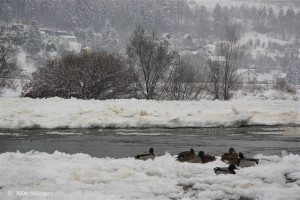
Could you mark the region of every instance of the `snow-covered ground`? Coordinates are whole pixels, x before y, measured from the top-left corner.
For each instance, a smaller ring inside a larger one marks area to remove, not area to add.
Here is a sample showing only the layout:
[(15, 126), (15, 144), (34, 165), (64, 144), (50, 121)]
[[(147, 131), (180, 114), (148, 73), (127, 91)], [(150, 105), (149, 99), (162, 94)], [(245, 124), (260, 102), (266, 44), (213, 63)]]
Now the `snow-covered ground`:
[(180, 127), (211, 127), (230, 126), (255, 125), (300, 124), (299, 109), (300, 111), (300, 101), (286, 100), (274, 100), (240, 99), (229, 101), (210, 101), (206, 100), (196, 101), (151, 101), (131, 99), (129, 100), (107, 100), (103, 101), (95, 100), (84, 100), (55, 98), (43, 99), (15, 98), (0, 98), (0, 128), (88, 128), (99, 127), (103, 128), (112, 127), (122, 128), (135, 127), (169, 127), (173, 128)]
[(258, 166), (238, 170), (236, 175), (214, 175), (213, 168), (219, 166), (225, 168), (226, 164), (220, 161), (220, 156), (216, 161), (207, 164), (185, 163), (177, 162), (174, 157), (167, 153), (163, 156), (158, 157), (154, 160), (141, 161), (130, 158), (115, 159), (109, 158), (97, 158), (84, 154), (77, 154), (71, 155), (59, 152), (52, 154), (37, 152), (18, 153), (4, 153), (0, 155), (0, 196), (1, 200), (22, 199), (43, 199), (60, 200), (105, 199), (109, 200), (116, 199), (120, 200), (124, 199), (129, 200), (138, 199), (161, 200), (169, 199), (198, 200), (228, 199), (237, 200), (246, 199), (269, 200), (300, 200), (300, 156), (290, 154), (283, 157), (256, 155), (260, 162)]

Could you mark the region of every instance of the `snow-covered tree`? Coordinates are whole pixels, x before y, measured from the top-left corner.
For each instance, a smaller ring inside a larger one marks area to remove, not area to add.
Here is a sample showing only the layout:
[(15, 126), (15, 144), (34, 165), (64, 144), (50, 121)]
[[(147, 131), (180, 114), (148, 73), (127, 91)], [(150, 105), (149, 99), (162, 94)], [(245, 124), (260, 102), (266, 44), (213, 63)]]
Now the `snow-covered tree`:
[(94, 40), (94, 33), (91, 27), (90, 26), (87, 30), (85, 37), (85, 40), (89, 42), (95, 41)]
[(217, 3), (213, 11), (214, 25), (215, 34), (220, 37), (221, 35), (222, 37), (222, 34), (224, 27), (223, 15), (221, 6)]
[(112, 27), (111, 23), (109, 19), (106, 19), (104, 27), (102, 30), (102, 39), (106, 41), (107, 41), (108, 36), (109, 37), (111, 30), (112, 32)]
[(34, 20), (38, 19), (39, 14), (38, 10), (39, 11), (40, 4), (38, 0), (25, 0), (25, 12), (29, 18), (31, 20), (35, 19)]
[(200, 8), (196, 10), (196, 27), (197, 33), (199, 37), (199, 38), (204, 39), (207, 35), (208, 37), (209, 31), (209, 15), (207, 10), (205, 6), (201, 6)]
[(278, 14), (278, 23), (277, 27), (278, 33), (282, 35), (282, 39), (285, 39), (285, 18), (283, 8), (281, 7)]
[(8, 0), (1, 0), (0, 3), (0, 19), (1, 19), (7, 22), (10, 20), (11, 16), (11, 8), (7, 1)]
[(289, 64), (289, 66), (286, 78), (286, 82), (289, 84), (296, 85), (300, 84), (300, 58), (299, 60), (298, 56), (292, 55)]
[(118, 43), (119, 39), (118, 41), (118, 36), (116, 30), (114, 29), (113, 28), (110, 22), (111, 21), (107, 19), (105, 23), (105, 25), (102, 32), (102, 41), (107, 44), (108, 44), (110, 49), (115, 48), (117, 47)]
[(34, 22), (29, 28), (27, 32), (26, 31), (24, 47), (26, 51), (32, 54), (37, 54), (40, 50), (42, 46), (42, 37), (38, 27)]
[(114, 48), (118, 46), (118, 42), (119, 42), (117, 33), (116, 32), (114, 29), (112, 29), (107, 39), (107, 41), (110, 47)]
[(294, 21), (295, 17), (295, 13), (293, 9), (291, 8), (289, 8), (286, 12), (286, 17), (285, 15), (286, 24), (285, 22), (286, 27), (290, 34), (292, 34), (293, 30)]

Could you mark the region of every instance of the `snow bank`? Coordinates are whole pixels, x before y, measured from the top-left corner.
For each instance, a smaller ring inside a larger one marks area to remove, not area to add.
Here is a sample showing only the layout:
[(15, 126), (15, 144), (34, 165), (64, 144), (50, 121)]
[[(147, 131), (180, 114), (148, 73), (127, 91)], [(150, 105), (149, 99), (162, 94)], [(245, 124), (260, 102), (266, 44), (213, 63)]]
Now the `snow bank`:
[(0, 98), (0, 128), (93, 128), (97, 127), (101, 128), (114, 127), (120, 128), (137, 127), (167, 127), (171, 128), (182, 127), (211, 127), (230, 126), (255, 125), (300, 124), (299, 111), (300, 106), (299, 101), (281, 100), (248, 100), (244, 99), (228, 101), (209, 101), (205, 100), (197, 101), (155, 101), (137, 100), (133, 99), (129, 100), (108, 100), (104, 101), (94, 100), (60, 99), (62, 98), (39, 99), (19, 98)]
[[(206, 164), (186, 163), (178, 163), (169, 153), (154, 160), (140, 161), (129, 158), (118, 159), (106, 158), (95, 158), (85, 154), (76, 154), (72, 155), (56, 152), (52, 154), (36, 152), (16, 153), (4, 153), (0, 155), (0, 196), (2, 200), (18, 199), (49, 199), (53, 200), (110, 199), (130, 200), (135, 199), (163, 200), (168, 199), (202, 200), (215, 199), (235, 199), (280, 200), (284, 199), (295, 200), (300, 200), (300, 156), (291, 154), (284, 157), (256, 155), (260, 160), (260, 165), (253, 167), (240, 169), (236, 175), (214, 175), (213, 168), (217, 166), (226, 166), (219, 158), (214, 162)], [(41, 198), (41, 194), (50, 194), (46, 197)]]

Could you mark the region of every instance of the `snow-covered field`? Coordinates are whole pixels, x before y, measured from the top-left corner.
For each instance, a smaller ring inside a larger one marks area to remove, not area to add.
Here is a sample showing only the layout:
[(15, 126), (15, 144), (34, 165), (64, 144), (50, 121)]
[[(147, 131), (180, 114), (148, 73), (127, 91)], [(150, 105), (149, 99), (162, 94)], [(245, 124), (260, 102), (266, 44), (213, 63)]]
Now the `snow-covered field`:
[(107, 100), (103, 101), (95, 100), (84, 100), (55, 98), (45, 99), (15, 98), (0, 98), (0, 128), (93, 128), (97, 127), (101, 128), (112, 127), (120, 128), (137, 127), (169, 127), (173, 128), (180, 127), (211, 127), (230, 126), (255, 125), (300, 124), (299, 110), (300, 106), (300, 102), (291, 100), (250, 100), (244, 99), (228, 101), (210, 101), (206, 100), (196, 101), (151, 101), (131, 99), (129, 100)]
[(158, 157), (154, 160), (141, 161), (130, 158), (115, 159), (109, 158), (97, 158), (84, 154), (77, 154), (71, 155), (59, 152), (51, 154), (38, 152), (16, 153), (4, 153), (0, 155), (0, 196), (1, 200), (22, 199), (40, 199), (67, 200), (98, 199), (117, 200), (147, 199), (151, 200), (178, 199), (188, 200), (230, 199), (237, 200), (242, 199), (273, 200), (300, 200), (300, 156), (291, 154), (283, 157), (256, 155), (260, 160), (259, 166), (239, 169), (236, 175), (214, 175), (213, 168), (217, 166), (226, 166), (219, 158), (214, 162), (206, 164), (186, 163), (179, 163), (168, 152), (163, 156)]

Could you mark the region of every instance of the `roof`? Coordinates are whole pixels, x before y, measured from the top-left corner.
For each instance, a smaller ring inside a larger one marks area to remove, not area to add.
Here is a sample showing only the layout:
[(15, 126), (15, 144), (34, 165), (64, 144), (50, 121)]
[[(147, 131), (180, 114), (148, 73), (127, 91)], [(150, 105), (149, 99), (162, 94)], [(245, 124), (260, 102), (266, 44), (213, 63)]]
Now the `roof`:
[(162, 36), (162, 38), (166, 38), (170, 39), (171, 37), (169, 33), (164, 33)]
[(61, 38), (68, 39), (76, 39), (78, 38), (74, 36), (70, 36), (66, 35), (67, 36), (60, 36)]
[(185, 34), (184, 37), (184, 39), (191, 39), (193, 38), (189, 35), (191, 34)]
[(227, 59), (223, 56), (209, 56), (209, 59), (213, 62), (225, 62), (226, 60)]
[(236, 73), (240, 75), (246, 73), (251, 73), (255, 75), (256, 76), (258, 76), (258, 74), (253, 71), (249, 69), (239, 69), (236, 71), (238, 72)]

